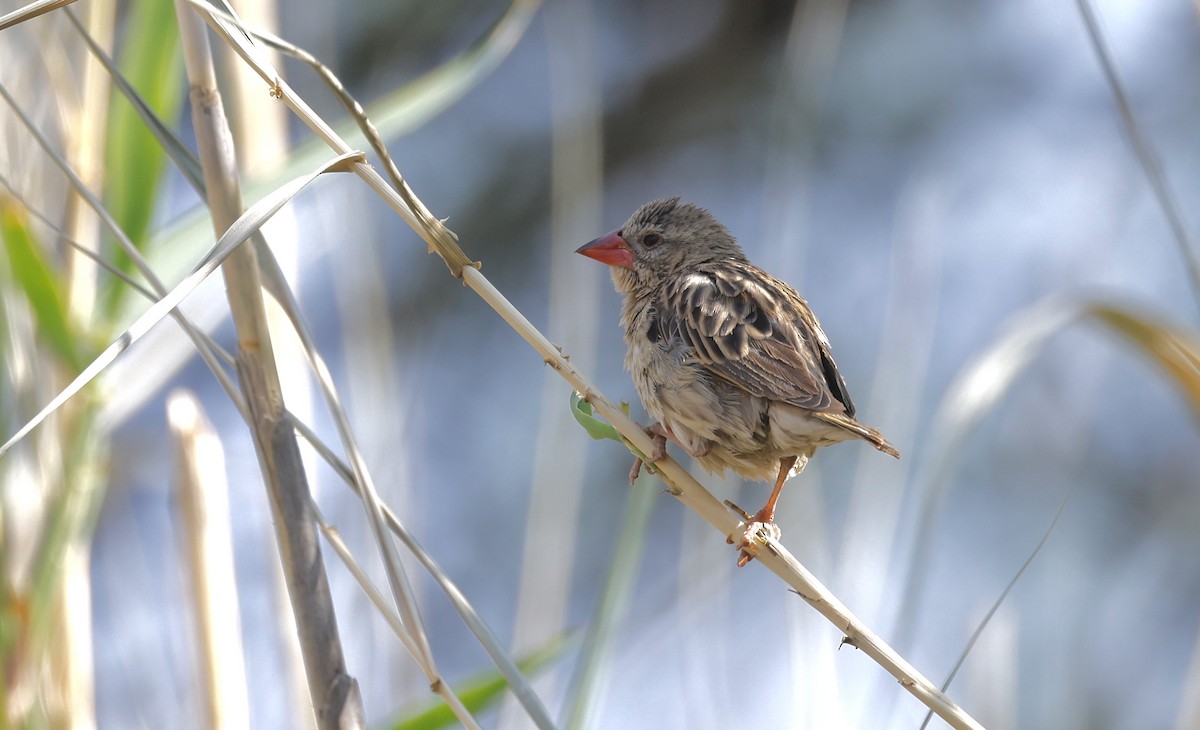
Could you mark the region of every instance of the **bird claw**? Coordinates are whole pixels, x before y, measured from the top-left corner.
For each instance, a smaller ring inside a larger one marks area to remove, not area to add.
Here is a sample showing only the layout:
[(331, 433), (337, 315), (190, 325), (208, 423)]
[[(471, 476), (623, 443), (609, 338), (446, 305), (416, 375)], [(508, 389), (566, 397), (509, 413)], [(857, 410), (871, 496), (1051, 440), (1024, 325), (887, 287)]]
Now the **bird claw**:
[[(635, 458), (634, 462), (631, 468), (628, 476), (630, 485), (633, 486), (640, 474), (642, 466), (644, 462), (641, 458)], [(647, 465), (647, 470), (653, 473), (654, 468), (652, 464)]]
[(644, 459), (640, 457), (636, 458), (629, 474), (629, 482), (632, 487), (639, 474), (644, 463), (650, 474), (658, 474), (654, 463), (666, 457), (666, 436), (660, 424), (656, 423), (650, 427), (642, 427), (646, 434), (654, 440), (655, 447)]
[(662, 460), (666, 455), (666, 445), (667, 433), (660, 423), (656, 423), (651, 426), (644, 428), (645, 433), (653, 439), (655, 445), (653, 450), (648, 456), (648, 461), (655, 462)]
[[(761, 549), (768, 545), (769, 541), (778, 541), (781, 537), (781, 530), (775, 523), (762, 514), (749, 515), (743, 510), (729, 500), (725, 500), (725, 505), (741, 517), (743, 521), (740, 538), (736, 545), (740, 552), (738, 563), (739, 568), (744, 567), (755, 558)], [(736, 531), (727, 536), (727, 544), (733, 544)]]
[(760, 550), (768, 545), (770, 540), (777, 541), (781, 538), (781, 530), (774, 522), (751, 521), (747, 525), (740, 541), (737, 546), (741, 550), (738, 562), (738, 568), (743, 567), (755, 558)]

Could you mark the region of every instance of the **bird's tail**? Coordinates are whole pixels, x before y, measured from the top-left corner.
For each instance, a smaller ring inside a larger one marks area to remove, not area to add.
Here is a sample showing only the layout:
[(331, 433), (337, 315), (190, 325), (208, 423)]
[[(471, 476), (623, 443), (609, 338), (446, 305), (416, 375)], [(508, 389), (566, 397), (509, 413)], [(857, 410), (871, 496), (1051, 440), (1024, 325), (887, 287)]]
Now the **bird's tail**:
[(823, 412), (817, 412), (812, 415), (820, 419), (849, 431), (872, 444), (876, 449), (893, 457), (900, 458), (900, 452), (891, 445), (882, 434), (876, 429), (858, 422), (852, 418), (842, 414)]

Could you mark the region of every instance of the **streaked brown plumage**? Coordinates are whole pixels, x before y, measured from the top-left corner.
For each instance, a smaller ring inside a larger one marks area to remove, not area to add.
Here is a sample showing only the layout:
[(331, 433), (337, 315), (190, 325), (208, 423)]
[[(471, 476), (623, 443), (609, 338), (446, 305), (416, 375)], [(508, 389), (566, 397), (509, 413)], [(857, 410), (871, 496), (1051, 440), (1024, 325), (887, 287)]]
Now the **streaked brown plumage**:
[[(859, 437), (891, 456), (900, 456), (879, 431), (856, 421), (854, 407), (817, 319), (796, 290), (750, 263), (729, 231), (705, 210), (674, 198), (644, 204), (619, 230), (581, 247), (577, 252), (610, 265), (615, 286), (625, 297), (621, 319), (628, 348), (626, 363), (645, 408), (658, 422), (657, 433), (678, 443), (708, 471), (717, 474), (729, 469), (750, 480), (775, 481), (775, 488), (765, 507), (749, 519), (751, 526), (740, 546), (748, 549), (751, 530), (773, 521), (776, 502), (785, 479), (801, 470), (817, 448)], [(753, 556), (744, 551), (740, 565)]]

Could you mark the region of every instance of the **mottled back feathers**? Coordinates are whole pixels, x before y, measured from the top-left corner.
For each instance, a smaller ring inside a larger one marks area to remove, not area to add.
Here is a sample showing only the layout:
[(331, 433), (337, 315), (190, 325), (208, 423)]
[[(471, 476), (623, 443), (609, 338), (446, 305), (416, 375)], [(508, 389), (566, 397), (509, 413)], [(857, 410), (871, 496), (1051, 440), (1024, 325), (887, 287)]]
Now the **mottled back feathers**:
[(855, 408), (833, 358), (825, 334), (804, 299), (788, 285), (751, 264), (730, 232), (705, 210), (675, 198), (650, 202), (638, 210), (615, 235), (628, 250), (631, 261), (612, 268), (615, 287), (627, 296), (623, 316), (630, 355), (627, 361), (644, 403), (707, 468), (731, 467), (746, 476), (766, 474), (771, 464), (789, 455), (809, 456), (815, 448), (849, 438), (863, 438), (887, 453), (897, 454), (879, 432), (854, 420)]

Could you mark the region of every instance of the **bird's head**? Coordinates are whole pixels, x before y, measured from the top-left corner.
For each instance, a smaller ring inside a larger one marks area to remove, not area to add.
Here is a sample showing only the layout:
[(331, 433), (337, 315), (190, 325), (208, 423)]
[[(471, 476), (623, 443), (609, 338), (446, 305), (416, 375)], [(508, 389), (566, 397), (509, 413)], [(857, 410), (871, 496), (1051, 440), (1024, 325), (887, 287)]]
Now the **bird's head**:
[(745, 258), (741, 248), (726, 228), (706, 210), (675, 198), (651, 201), (639, 208), (621, 228), (586, 244), (576, 252), (611, 266), (614, 281), (618, 290), (626, 294), (652, 289), (676, 272), (686, 270), (710, 261)]

